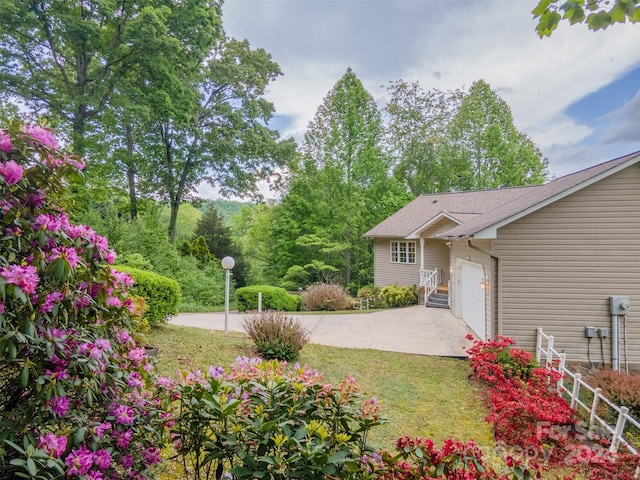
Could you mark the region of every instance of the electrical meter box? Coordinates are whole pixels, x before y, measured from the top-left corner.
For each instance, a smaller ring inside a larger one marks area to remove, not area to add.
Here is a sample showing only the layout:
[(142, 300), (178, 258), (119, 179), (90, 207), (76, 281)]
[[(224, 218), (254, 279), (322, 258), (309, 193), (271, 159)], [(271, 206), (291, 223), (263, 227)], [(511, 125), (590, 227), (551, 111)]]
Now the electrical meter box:
[(629, 314), (630, 310), (630, 305), (629, 296), (610, 296), (611, 308), (611, 315), (625, 315)]

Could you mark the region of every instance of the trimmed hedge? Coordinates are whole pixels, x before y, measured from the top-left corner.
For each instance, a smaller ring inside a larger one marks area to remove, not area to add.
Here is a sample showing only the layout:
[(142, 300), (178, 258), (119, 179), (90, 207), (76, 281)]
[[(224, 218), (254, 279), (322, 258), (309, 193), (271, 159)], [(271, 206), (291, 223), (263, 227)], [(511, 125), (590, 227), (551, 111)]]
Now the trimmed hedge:
[(258, 293), (262, 291), (262, 310), (289, 311), (296, 311), (300, 310), (301, 300), (299, 296), (289, 294), (283, 288), (266, 285), (251, 286), (243, 287), (236, 290), (236, 304), (239, 311), (254, 311), (258, 309)]
[(133, 295), (138, 295), (144, 298), (147, 306), (145, 317), (151, 326), (155, 326), (167, 322), (169, 316), (178, 315), (178, 306), (180, 299), (180, 288), (178, 282), (174, 280), (152, 272), (121, 265), (114, 266), (115, 269), (129, 274), (134, 279), (135, 283), (133, 287), (129, 290)]

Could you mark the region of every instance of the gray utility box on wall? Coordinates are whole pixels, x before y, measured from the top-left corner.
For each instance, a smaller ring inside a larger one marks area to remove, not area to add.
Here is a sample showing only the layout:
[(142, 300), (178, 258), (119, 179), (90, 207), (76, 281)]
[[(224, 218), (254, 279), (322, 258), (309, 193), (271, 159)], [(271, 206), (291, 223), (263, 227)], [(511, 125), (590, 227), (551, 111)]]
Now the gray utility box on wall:
[(629, 296), (610, 296), (611, 308), (611, 315), (625, 315), (629, 314), (630, 309), (630, 305)]

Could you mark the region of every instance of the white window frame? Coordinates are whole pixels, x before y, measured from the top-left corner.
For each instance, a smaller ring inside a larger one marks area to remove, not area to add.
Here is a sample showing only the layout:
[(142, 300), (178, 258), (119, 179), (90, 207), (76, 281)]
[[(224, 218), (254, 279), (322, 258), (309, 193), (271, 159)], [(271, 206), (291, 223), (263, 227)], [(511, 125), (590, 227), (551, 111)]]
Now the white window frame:
[(397, 241), (390, 241), (390, 262), (396, 264), (416, 264), (416, 241), (409, 241), (399, 240)]

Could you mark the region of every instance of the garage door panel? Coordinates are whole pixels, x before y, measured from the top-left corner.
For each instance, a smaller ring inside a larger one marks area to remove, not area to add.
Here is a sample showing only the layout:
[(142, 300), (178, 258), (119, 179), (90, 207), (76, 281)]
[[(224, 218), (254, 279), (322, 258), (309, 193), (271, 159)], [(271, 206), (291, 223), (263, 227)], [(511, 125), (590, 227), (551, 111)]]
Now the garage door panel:
[(484, 280), (484, 269), (482, 265), (466, 262), (462, 262), (461, 269), (461, 317), (466, 323), (480, 339), (485, 340), (486, 333), (485, 302), (485, 292), (481, 286)]

